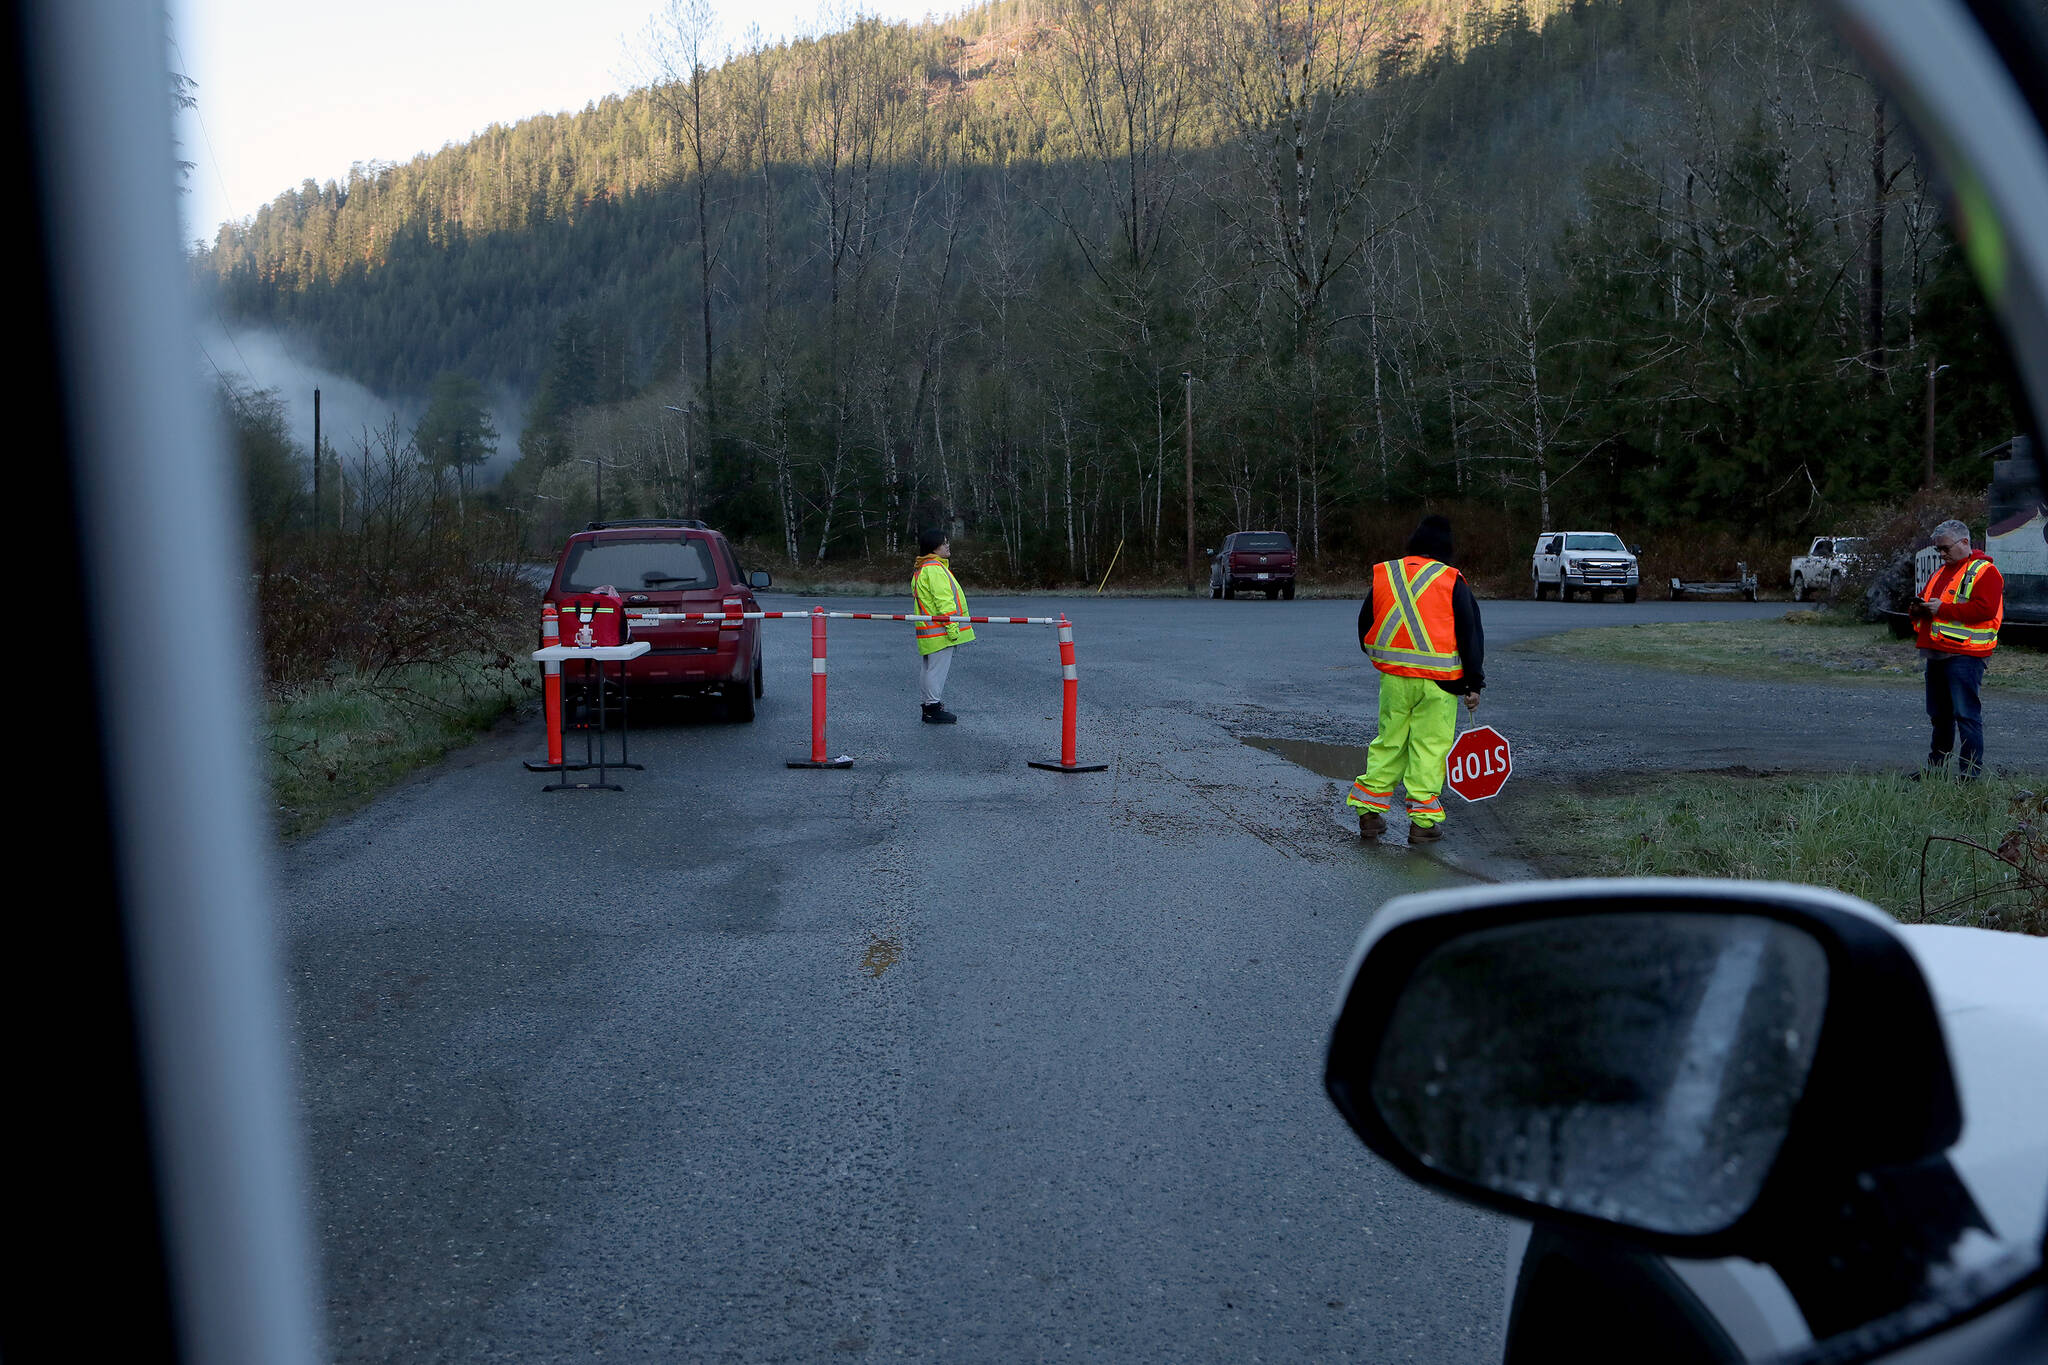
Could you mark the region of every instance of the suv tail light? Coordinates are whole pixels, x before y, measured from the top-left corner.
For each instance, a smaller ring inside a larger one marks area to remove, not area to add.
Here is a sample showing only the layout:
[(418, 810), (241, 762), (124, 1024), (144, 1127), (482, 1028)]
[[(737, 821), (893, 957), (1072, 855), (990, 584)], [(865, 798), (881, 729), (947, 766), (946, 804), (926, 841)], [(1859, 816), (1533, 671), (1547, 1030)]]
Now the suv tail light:
[(725, 612), (725, 619), (719, 623), (720, 630), (740, 630), (743, 625), (742, 614), (744, 610), (744, 599), (736, 596), (728, 596), (723, 599), (721, 604)]

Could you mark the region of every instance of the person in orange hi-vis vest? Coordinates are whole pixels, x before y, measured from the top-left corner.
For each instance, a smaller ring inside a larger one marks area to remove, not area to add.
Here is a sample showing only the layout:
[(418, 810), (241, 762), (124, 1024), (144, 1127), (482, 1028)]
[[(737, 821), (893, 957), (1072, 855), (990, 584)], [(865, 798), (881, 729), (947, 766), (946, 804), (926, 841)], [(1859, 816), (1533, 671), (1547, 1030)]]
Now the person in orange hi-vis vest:
[(931, 724), (955, 724), (958, 717), (944, 706), (943, 693), (957, 646), (974, 641), (973, 627), (960, 619), (969, 615), (963, 592), (950, 567), (951, 550), (948, 535), (941, 529), (929, 528), (920, 533), (920, 556), (915, 565), (912, 583), (914, 613), (942, 619), (916, 624), (916, 636), (920, 658), (921, 720)]
[(1960, 745), (1955, 776), (1970, 781), (1981, 773), (1983, 754), (1982, 714), (1979, 690), (2003, 618), (2003, 579), (1990, 558), (1972, 550), (1968, 527), (1962, 521), (1948, 520), (1933, 528), (1932, 539), (1943, 559), (1908, 610), (1925, 667), (1926, 708), (1933, 730), (1924, 772), (1944, 772), (1951, 754)]
[(1357, 811), (1361, 838), (1374, 839), (1383, 833), (1396, 785), (1406, 787), (1410, 843), (1440, 840), (1446, 815), (1442, 800), (1448, 754), (1454, 742), (1458, 699), (1461, 695), (1468, 710), (1476, 710), (1484, 684), (1482, 624), (1476, 598), (1459, 572), (1449, 564), (1453, 551), (1450, 522), (1440, 515), (1425, 516), (1407, 543), (1404, 557), (1375, 565), (1371, 590), (1358, 616), (1360, 645), (1379, 672), (1378, 730), (1368, 750), (1367, 771), (1354, 780), (1346, 805)]

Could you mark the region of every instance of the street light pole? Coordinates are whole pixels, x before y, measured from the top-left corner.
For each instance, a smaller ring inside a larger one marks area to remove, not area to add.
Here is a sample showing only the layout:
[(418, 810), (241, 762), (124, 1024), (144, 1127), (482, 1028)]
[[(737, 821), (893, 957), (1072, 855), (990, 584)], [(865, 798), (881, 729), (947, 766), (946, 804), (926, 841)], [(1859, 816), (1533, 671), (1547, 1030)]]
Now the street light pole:
[(1936, 377), (1948, 368), (1946, 364), (1938, 366), (1930, 357), (1928, 364), (1925, 427), (1925, 463), (1924, 486), (1932, 488), (1935, 481), (1935, 413)]
[(1185, 396), (1185, 468), (1184, 479), (1186, 506), (1185, 533), (1185, 571), (1186, 589), (1191, 595), (1195, 590), (1194, 455), (1194, 420), (1192, 399), (1193, 371), (1184, 371), (1181, 376), (1184, 382)]

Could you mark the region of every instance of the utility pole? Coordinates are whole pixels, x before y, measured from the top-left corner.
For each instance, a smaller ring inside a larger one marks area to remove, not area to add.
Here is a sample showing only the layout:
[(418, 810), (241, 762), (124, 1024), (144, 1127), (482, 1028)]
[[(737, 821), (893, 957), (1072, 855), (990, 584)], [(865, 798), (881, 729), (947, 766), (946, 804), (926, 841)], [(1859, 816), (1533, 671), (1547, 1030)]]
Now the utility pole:
[(603, 471), (607, 464), (603, 459), (579, 458), (578, 462), (592, 465), (595, 470), (597, 513), (595, 520), (602, 522), (604, 517)]
[(1925, 463), (1924, 486), (1931, 488), (1935, 482), (1935, 466), (1936, 376), (1950, 367), (1946, 364), (1937, 366), (1931, 357), (1928, 362), (1925, 428)]
[(313, 492), (312, 529), (317, 537), (320, 528), (321, 482), (321, 391), (317, 386), (313, 391)]
[(685, 407), (663, 405), (665, 410), (683, 415), (683, 437), (686, 479), (686, 516), (693, 519), (697, 517), (696, 477), (693, 457), (691, 449), (690, 419), (694, 411), (694, 399), (690, 399)]
[(1192, 385), (1195, 379), (1191, 371), (1183, 371), (1182, 376), (1185, 393), (1185, 456), (1186, 538), (1185, 567), (1186, 589), (1191, 595), (1195, 590), (1194, 456), (1194, 420), (1192, 398)]

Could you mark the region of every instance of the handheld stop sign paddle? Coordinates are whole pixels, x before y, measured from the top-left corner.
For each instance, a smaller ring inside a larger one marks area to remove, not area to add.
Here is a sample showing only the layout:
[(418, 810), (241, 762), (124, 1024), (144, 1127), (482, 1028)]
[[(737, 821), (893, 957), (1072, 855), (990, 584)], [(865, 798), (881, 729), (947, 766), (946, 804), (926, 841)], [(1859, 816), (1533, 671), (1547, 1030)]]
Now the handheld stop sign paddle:
[(1509, 741), (1491, 726), (1483, 725), (1460, 734), (1448, 755), (1447, 786), (1465, 800), (1474, 802), (1490, 798), (1498, 794), (1511, 772), (1511, 751)]

